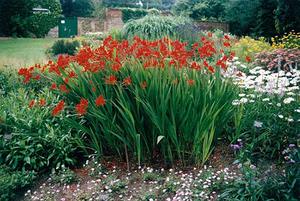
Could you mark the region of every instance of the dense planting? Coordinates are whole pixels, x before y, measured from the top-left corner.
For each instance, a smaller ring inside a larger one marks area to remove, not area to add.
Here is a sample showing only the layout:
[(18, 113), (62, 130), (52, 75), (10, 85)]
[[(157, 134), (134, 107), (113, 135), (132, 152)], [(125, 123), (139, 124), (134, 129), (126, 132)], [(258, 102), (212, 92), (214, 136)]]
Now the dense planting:
[(84, 137), (78, 137), (78, 143), (88, 152), (93, 149), (98, 155), (117, 154), (134, 155), (138, 161), (163, 157), (166, 162), (171, 162), (175, 159), (185, 160), (190, 159), (203, 164), (208, 158), (214, 146), (214, 141), (222, 131), (222, 127), (232, 115), (233, 111), (232, 101), (234, 97), (234, 87), (230, 82), (221, 79), (220, 72), (226, 70), (226, 61), (230, 58), (229, 51), (225, 49), (230, 47), (230, 38), (226, 35), (218, 45), (209, 37), (203, 37), (201, 42), (195, 43), (192, 50), (186, 50), (186, 43), (165, 39), (152, 42), (136, 38), (131, 45), (126, 41), (118, 42), (110, 38), (105, 39), (102, 46), (93, 50), (88, 47), (80, 50), (76, 56), (59, 56), (57, 63), (50, 62), (46, 65), (20, 69), (19, 74), (23, 76), (26, 83), (41, 76), (46, 76), (53, 80), (51, 89), (65, 96), (52, 111), (53, 116), (58, 116), (65, 108), (72, 113), (75, 113), (77, 117), (64, 118), (70, 125), (84, 133)]

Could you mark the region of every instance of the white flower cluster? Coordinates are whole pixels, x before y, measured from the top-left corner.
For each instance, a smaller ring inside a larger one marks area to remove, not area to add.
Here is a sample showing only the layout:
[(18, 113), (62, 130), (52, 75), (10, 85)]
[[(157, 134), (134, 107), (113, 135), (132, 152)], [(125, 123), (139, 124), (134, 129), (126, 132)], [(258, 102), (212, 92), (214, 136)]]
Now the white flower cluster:
[[(274, 72), (267, 70), (265, 70), (261, 67), (256, 67), (249, 70), (235, 57), (232, 61), (227, 63), (228, 65), (228, 70), (222, 74), (227, 78), (231, 78), (235, 84), (239, 86), (243, 92), (239, 95), (239, 99), (237, 99), (232, 102), (233, 105), (238, 105), (251, 103), (255, 103), (258, 98), (266, 105), (275, 105), (279, 108), (280, 107), (284, 108), (289, 107), (290, 103), (299, 104), (300, 100), (300, 70), (293, 69), (289, 72), (282, 71)], [(300, 121), (300, 118), (294, 119), (292, 116), (294, 115), (285, 116), (282, 114), (277, 114), (279, 119), (283, 119), (289, 122)], [(294, 112), (298, 112), (297, 108)]]

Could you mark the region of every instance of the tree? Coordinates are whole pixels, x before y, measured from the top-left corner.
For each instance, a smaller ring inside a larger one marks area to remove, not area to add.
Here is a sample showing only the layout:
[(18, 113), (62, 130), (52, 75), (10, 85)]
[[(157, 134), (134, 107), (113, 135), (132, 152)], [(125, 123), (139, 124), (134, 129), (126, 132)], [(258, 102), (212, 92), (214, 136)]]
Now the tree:
[(220, 0), (180, 0), (175, 3), (173, 9), (177, 15), (178, 14), (188, 16), (194, 19), (203, 19), (201, 18), (216, 19), (221, 20), (224, 18), (225, 10), (225, 6), (224, 1)]
[(93, 2), (90, 0), (60, 0), (61, 2), (64, 16), (69, 17), (74, 17), (72, 16), (81, 17), (87, 17), (91, 16), (94, 10), (93, 9)]
[(276, 29), (279, 34), (283, 34), (284, 32), (288, 32), (292, 30), (299, 31), (300, 31), (300, 12), (299, 14), (300, 8), (300, 0), (279, 0), (277, 1), (278, 5), (277, 8), (275, 12), (275, 23)]
[[(59, 0), (1, 0), (0, 16), (1, 22), (1, 29), (4, 35), (11, 36), (19, 36), (24, 37), (31, 36), (42, 37), (46, 35), (51, 28), (57, 25), (60, 15), (61, 11), (61, 6)], [(40, 12), (34, 13), (32, 8), (41, 8), (48, 9), (50, 12)]]
[(269, 38), (276, 35), (275, 20), (274, 15), (277, 5), (277, 1), (275, 0), (260, 0), (259, 3), (257, 18), (257, 24), (254, 30), (255, 34), (259, 36), (264, 36)]
[(254, 28), (255, 28), (257, 23), (256, 20), (257, 11), (259, 6), (259, 0), (227, 0), (225, 7), (225, 21), (229, 23), (231, 32), (237, 35), (249, 35), (253, 33)]
[(24, 36), (29, 34), (29, 33), (26, 27), (27, 27), (27, 23), (26, 19), (31, 15), (32, 15), (33, 2), (29, 0), (1, 0), (0, 5), (1, 3), (0, 12), (0, 23), (2, 34), (9, 36), (13, 35), (20, 36)]
[(101, 20), (103, 20), (105, 17), (105, 5), (103, 4), (103, 0), (92, 0), (93, 11), (92, 15), (95, 17), (96, 17)]

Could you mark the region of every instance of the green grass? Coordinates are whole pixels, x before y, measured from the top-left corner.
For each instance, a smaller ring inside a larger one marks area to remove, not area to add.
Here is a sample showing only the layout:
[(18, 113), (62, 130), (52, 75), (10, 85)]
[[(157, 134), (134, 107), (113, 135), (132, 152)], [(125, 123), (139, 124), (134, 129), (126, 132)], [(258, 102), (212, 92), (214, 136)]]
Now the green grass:
[(40, 39), (22, 38), (12, 39), (14, 38), (10, 38), (8, 39), (0, 39), (0, 68), (5, 67), (19, 67), (31, 65), (37, 63), (42, 63), (46, 61), (47, 57), (45, 53), (46, 49), (52, 45), (56, 39), (52, 38)]

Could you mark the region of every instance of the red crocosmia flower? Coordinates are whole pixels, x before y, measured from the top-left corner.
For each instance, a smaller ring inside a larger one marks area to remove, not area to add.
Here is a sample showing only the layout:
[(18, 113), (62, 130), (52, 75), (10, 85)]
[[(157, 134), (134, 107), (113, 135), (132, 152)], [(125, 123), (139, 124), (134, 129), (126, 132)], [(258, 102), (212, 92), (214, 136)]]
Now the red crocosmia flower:
[(251, 61), (251, 57), (250, 56), (246, 56), (245, 58), (246, 62), (250, 63)]
[(57, 87), (56, 83), (52, 83), (51, 87), (49, 87), (53, 90), (57, 89)]
[(69, 64), (70, 60), (70, 57), (67, 55), (68, 56), (64, 55), (59, 55), (57, 60), (57, 64), (58, 68), (62, 68), (62, 69), (66, 68)]
[(192, 79), (188, 79), (187, 82), (189, 86), (191, 86), (195, 84), (195, 81)]
[(215, 71), (215, 70), (212, 66), (208, 66), (208, 70), (212, 73), (216, 72)]
[(191, 68), (196, 70), (200, 70), (201, 68), (199, 64), (195, 62), (192, 62), (191, 67)]
[(145, 81), (140, 84), (140, 85), (142, 89), (146, 89), (147, 85), (146, 81)]
[(231, 46), (229, 42), (225, 42), (222, 44), (226, 47), (230, 47)]
[(29, 108), (33, 108), (33, 107), (35, 104), (35, 100), (31, 100), (29, 103)]
[(64, 83), (68, 84), (69, 82), (69, 78), (67, 76), (64, 80)]
[(33, 79), (38, 80), (40, 80), (41, 76), (39, 75), (35, 75), (37, 76), (33, 77)]
[(224, 39), (229, 40), (230, 40), (230, 38), (227, 34), (226, 36), (225, 34)]
[(96, 92), (96, 87), (93, 86), (92, 89), (93, 92)]
[(39, 104), (41, 107), (46, 105), (46, 102), (44, 98), (43, 98), (39, 100)]
[(118, 72), (122, 66), (120, 63), (114, 63), (112, 66), (112, 70)]
[(106, 104), (106, 100), (104, 99), (103, 95), (100, 95), (100, 97), (99, 95), (95, 101), (96, 106), (104, 106)]
[(111, 85), (115, 85), (117, 83), (117, 79), (116, 76), (112, 75), (108, 77), (105, 81), (105, 83)]
[(208, 37), (212, 37), (212, 33), (210, 32), (208, 32), (207, 35)]
[(77, 77), (76, 73), (74, 71), (70, 71), (72, 72), (69, 72), (68, 76), (69, 78), (73, 78)]
[(22, 82), (27, 83), (28, 83), (32, 77), (33, 76), (32, 73), (34, 69), (35, 68), (32, 67), (28, 68), (23, 68), (19, 69), (18, 74), (24, 77), (24, 81)]
[(83, 98), (81, 98), (80, 103), (75, 106), (76, 111), (78, 115), (85, 115), (87, 112), (88, 104), (88, 100)]
[(61, 84), (59, 87), (61, 92), (66, 93), (68, 93), (70, 91), (66, 88), (68, 87), (64, 84)]
[(57, 116), (64, 108), (65, 103), (62, 99), (56, 106), (53, 110), (52, 113), (53, 116)]
[(126, 87), (127, 86), (131, 85), (132, 81), (130, 77), (126, 77), (123, 81), (123, 83)]

